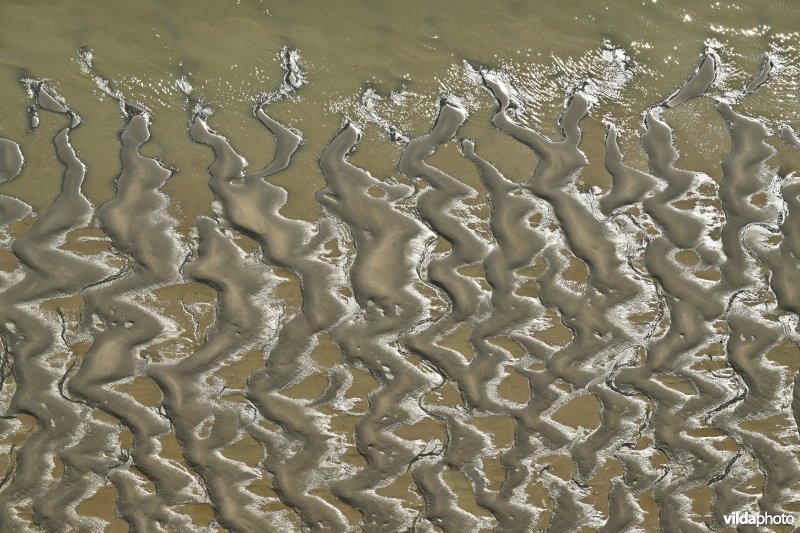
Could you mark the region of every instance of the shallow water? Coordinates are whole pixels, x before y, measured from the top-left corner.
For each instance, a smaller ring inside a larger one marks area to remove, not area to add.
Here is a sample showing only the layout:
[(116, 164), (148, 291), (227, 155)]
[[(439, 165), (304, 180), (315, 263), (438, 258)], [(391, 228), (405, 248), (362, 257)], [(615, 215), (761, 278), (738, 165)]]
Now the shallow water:
[(799, 290), (800, 224), (798, 56), (800, 9), (792, 3), (617, 2), (613, 5), (527, 2), (283, 3), (240, 1), (187, 4), (94, 2), (0, 5), (0, 341), (0, 531), (726, 531), (725, 516), (736, 512), (800, 514)]

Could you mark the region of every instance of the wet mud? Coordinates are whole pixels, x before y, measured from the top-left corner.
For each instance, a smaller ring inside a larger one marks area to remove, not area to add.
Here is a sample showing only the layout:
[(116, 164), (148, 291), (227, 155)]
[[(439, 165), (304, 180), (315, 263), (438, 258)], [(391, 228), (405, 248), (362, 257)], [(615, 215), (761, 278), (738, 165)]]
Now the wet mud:
[[(452, 91), (424, 102), (434, 112), (429, 120), (394, 121), (384, 99), (399, 107), (422, 94), (363, 92), (354, 114), (333, 106), (312, 132), (286, 115), (315, 84), (313, 66), (288, 45), (275, 54), (273, 83), (254, 96), (239, 125), (195, 90), (187, 69), (170, 90), (180, 100), (179, 136), (159, 138), (161, 115), (107, 75), (88, 47), (78, 48), (75, 64), (119, 120), (117, 135), (106, 140), (119, 159), (116, 173), (89, 187), (79, 132), (93, 127), (93, 109), (71, 104), (49, 78), (19, 77), (27, 98), (27, 138), (0, 138), (0, 531), (432, 531), (731, 531), (724, 518), (734, 512), (800, 514), (800, 284), (800, 142), (793, 123), (757, 114), (786, 65), (767, 52), (734, 90), (728, 86), (724, 53), (708, 43), (669, 88), (621, 122), (604, 113), (604, 104), (631, 79), (626, 52), (606, 45), (602, 53), (613, 73), (563, 88), (559, 112), (530, 120), (522, 88), (503, 70), (465, 61), (462, 81), (478, 98)], [(686, 138), (686, 123), (701, 115), (717, 138)], [(58, 169), (51, 177), (30, 175), (41, 168)]]

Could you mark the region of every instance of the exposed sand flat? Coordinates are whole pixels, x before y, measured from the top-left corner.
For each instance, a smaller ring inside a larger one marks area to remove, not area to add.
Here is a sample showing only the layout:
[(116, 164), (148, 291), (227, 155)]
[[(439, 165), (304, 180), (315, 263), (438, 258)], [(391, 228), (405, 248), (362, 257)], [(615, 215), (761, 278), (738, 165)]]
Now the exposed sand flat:
[[(145, 93), (81, 41), (73, 62), (47, 72), (14, 71), (24, 103), (10, 102), (20, 124), (0, 131), (0, 531), (447, 531), (723, 531), (731, 513), (800, 513), (800, 335), (800, 144), (796, 132), (797, 50), (766, 47), (748, 61), (709, 37), (680, 65), (636, 64), (644, 57), (605, 40), (586, 57), (552, 56), (550, 71), (531, 59), (489, 63), (470, 44), (446, 71), (425, 72), (439, 60), (420, 51), (418, 69), (397, 87), (357, 86), (355, 100), (341, 97), (360, 57), (328, 55), (315, 43), (310, 58), (283, 43), (267, 56), (271, 75), (229, 93), (213, 91), (198, 62), (151, 57), (153, 64), (174, 66), (169, 86)], [(451, 18), (424, 18), (449, 47)], [(351, 34), (375, 46), (391, 24)], [(184, 26), (155, 29), (154, 39), (180, 40)], [(380, 77), (406, 62), (395, 59), (384, 65), (361, 58)], [(434, 49), (441, 44), (409, 26), (409, 38)], [(208, 7), (221, 28), (230, 29), (219, 8)], [(233, 56), (226, 76), (238, 84)], [(222, 68), (212, 53), (203, 68)], [(503, 40), (485, 29), (488, 46)], [(469, 1), (463, 15), (481, 18)]]

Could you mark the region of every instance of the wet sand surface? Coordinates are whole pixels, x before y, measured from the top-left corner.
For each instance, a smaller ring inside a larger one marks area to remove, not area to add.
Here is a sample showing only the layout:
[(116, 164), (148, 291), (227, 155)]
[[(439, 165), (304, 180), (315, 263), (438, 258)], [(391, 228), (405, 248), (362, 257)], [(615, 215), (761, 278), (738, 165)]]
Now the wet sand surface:
[(725, 517), (736, 512), (800, 515), (800, 101), (800, 8), (790, 1), (762, 3), (618, 2), (611, 6), (540, 2), (278, 3), (243, 1), (170, 4), (3, 2), (0, 13), (0, 532), (35, 531), (352, 531), (389, 532), (756, 531), (755, 526), (726, 526)]

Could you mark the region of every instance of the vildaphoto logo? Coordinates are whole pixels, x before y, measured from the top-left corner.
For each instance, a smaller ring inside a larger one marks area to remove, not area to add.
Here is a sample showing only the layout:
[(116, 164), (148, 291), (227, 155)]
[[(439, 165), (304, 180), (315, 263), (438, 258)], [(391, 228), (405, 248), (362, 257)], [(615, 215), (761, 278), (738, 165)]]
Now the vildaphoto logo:
[(795, 523), (795, 516), (787, 514), (779, 514), (771, 515), (767, 513), (736, 512), (723, 516), (726, 525), (791, 525)]

